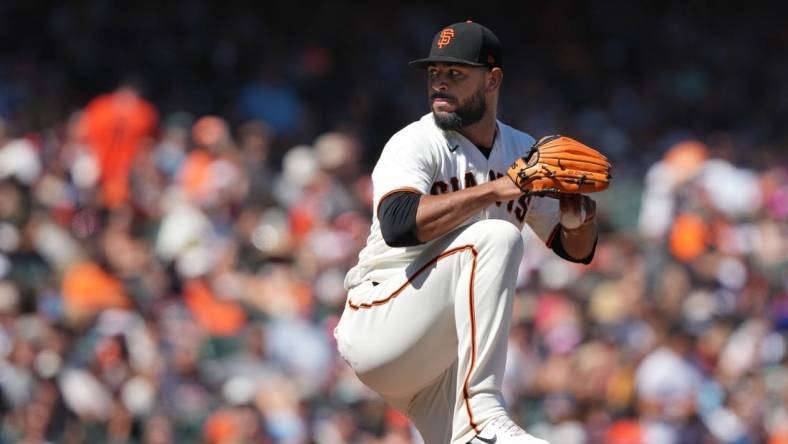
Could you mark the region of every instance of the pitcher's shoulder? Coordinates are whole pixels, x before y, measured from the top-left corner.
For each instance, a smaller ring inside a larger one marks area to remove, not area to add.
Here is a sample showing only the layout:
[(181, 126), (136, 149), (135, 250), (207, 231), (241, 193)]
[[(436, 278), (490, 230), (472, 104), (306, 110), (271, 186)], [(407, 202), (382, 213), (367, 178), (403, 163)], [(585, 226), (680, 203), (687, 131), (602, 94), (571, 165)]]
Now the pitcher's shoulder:
[(423, 151), (429, 147), (445, 145), (445, 137), (435, 124), (431, 114), (427, 114), (421, 118), (407, 125), (392, 135), (385, 146), (392, 148)]
[(499, 130), (501, 134), (502, 139), (516, 145), (529, 147), (537, 140), (527, 132), (515, 128), (502, 122), (498, 121)]
[(404, 127), (391, 137), (408, 136), (430, 136), (441, 135), (442, 132), (435, 123), (434, 117), (431, 113), (427, 113), (417, 120), (412, 122)]

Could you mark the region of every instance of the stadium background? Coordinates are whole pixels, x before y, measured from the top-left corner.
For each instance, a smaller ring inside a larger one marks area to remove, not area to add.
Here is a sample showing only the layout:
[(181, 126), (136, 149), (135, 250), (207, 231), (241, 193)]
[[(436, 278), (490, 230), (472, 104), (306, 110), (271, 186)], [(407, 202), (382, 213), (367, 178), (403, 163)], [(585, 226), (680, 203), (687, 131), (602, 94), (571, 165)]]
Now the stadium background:
[(0, 16), (0, 442), (127, 443), (418, 443), (406, 421), (360, 385), (336, 353), (331, 333), (343, 305), (342, 278), (365, 240), (370, 214), (369, 171), (388, 136), (427, 111), (422, 73), (407, 68), (406, 61), (423, 55), (434, 33), (448, 23), (471, 18), (492, 28), (503, 41), (505, 61), (501, 119), (536, 136), (563, 132), (601, 149), (615, 161), (615, 185), (598, 197), (602, 233), (595, 261), (587, 268), (563, 263), (527, 234), (504, 392), (516, 417), (534, 433), (560, 443), (788, 442), (788, 370), (786, 366), (788, 214), (785, 117), (788, 113), (788, 18), (758, 5), (714, 2), (554, 2), (505, 4), (469, 2), (372, 4), (290, 2), (275, 4), (230, 1), (95, 2), (1, 2)]

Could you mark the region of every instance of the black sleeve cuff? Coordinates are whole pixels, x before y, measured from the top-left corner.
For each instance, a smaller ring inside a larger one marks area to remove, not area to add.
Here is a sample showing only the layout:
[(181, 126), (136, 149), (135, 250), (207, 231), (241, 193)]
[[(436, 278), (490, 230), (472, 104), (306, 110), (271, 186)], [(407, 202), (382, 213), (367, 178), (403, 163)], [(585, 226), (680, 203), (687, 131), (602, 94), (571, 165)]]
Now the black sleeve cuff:
[(598, 236), (595, 238), (593, 246), (590, 253), (585, 258), (579, 259), (570, 256), (566, 251), (562, 243), (562, 237), (560, 233), (560, 225), (556, 227), (556, 231), (552, 237), (549, 246), (558, 256), (568, 261), (588, 265), (593, 260), (598, 240)]
[(380, 203), (378, 209), (378, 218), (382, 234), (386, 244), (392, 247), (401, 247), (418, 245), (422, 243), (416, 238), (416, 213), (422, 195), (411, 191), (399, 191), (386, 196)]

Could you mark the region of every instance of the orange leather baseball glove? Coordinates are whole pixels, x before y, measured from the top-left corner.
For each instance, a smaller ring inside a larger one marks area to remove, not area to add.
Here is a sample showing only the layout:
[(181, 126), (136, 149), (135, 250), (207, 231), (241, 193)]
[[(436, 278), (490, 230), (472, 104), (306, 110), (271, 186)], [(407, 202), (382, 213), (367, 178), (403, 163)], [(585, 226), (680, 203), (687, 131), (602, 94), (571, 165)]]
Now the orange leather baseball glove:
[(518, 159), (509, 167), (507, 174), (522, 191), (531, 194), (553, 195), (559, 193), (590, 193), (602, 191), (608, 187), (611, 177), (611, 164), (605, 156), (596, 150), (582, 143), (568, 137), (557, 135), (544, 137), (534, 144), (526, 156)]

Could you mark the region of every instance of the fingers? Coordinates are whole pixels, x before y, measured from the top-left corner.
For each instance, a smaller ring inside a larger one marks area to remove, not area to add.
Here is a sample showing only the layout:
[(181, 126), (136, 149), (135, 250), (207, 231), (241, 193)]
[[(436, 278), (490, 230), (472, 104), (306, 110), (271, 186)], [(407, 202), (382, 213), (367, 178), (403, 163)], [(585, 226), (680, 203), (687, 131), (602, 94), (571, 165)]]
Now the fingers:
[(566, 228), (571, 229), (575, 229), (582, 225), (586, 224), (595, 219), (596, 213), (596, 202), (587, 195), (579, 194), (569, 194), (563, 193), (559, 195), (560, 217), (560, 223)]
[(576, 229), (581, 226), (585, 219), (585, 212), (582, 197), (580, 194), (562, 194), (559, 200), (560, 210), (560, 223), (564, 228), (572, 230)]

